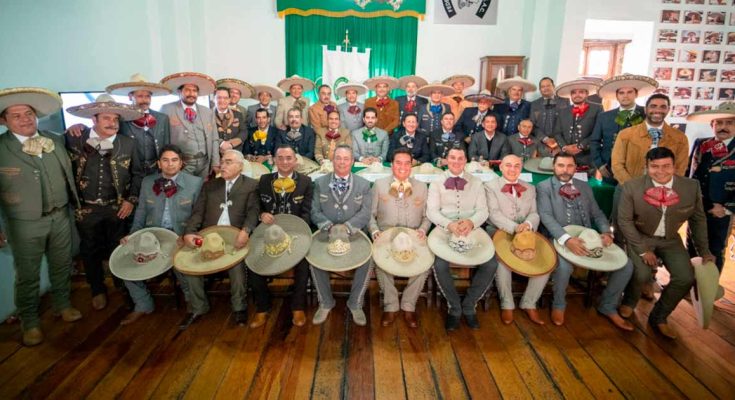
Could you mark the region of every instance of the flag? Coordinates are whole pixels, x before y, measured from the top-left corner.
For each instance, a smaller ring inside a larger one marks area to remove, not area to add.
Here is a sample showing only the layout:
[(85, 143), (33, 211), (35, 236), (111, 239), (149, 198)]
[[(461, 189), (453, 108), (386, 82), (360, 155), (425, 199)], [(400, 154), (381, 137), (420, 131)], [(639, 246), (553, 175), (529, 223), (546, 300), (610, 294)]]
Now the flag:
[(330, 86), (333, 90), (334, 96), (338, 99), (336, 95), (336, 90), (338, 86), (349, 81), (363, 82), (369, 78), (370, 47), (363, 50), (365, 52), (358, 52), (358, 48), (352, 47), (351, 51), (342, 51), (341, 46), (337, 46), (335, 50), (328, 50), (327, 46), (323, 44), (323, 60), (322, 83)]

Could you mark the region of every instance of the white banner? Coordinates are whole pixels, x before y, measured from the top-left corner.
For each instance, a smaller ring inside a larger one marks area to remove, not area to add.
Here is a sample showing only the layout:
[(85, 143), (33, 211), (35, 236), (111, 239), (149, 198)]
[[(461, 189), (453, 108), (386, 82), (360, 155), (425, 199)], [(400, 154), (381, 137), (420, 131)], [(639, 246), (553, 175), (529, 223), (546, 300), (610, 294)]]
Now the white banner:
[(435, 5), (434, 14), (434, 24), (472, 24), (495, 25), (497, 20), (498, 6), (499, 0), (434, 0)]
[(341, 46), (337, 46), (335, 50), (328, 50), (327, 46), (323, 44), (323, 60), (322, 83), (330, 86), (336, 99), (336, 87), (349, 81), (353, 81), (362, 83), (369, 78), (370, 47), (363, 50), (365, 52), (358, 52), (358, 48), (352, 47), (351, 51), (342, 51)]

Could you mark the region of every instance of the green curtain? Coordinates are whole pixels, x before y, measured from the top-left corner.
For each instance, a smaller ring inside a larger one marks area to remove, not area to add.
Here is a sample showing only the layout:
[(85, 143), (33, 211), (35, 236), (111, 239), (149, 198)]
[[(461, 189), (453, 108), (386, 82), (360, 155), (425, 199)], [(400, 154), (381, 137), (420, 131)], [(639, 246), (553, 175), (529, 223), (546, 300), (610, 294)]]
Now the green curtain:
[[(319, 16), (309, 16), (287, 15), (285, 26), (286, 56), (286, 76), (297, 74), (320, 83), (322, 70), (322, 45), (328, 45), (331, 50), (344, 41), (345, 31), (349, 30), (350, 45), (356, 47), (361, 51), (365, 48), (371, 48), (370, 67), (370, 76), (388, 75), (396, 77), (413, 74), (415, 70), (418, 19), (414, 18), (394, 18), (388, 17), (368, 18), (348, 17), (338, 18)], [(316, 98), (316, 93), (310, 91), (307, 95), (313, 102)], [(393, 91), (394, 96), (400, 94)]]

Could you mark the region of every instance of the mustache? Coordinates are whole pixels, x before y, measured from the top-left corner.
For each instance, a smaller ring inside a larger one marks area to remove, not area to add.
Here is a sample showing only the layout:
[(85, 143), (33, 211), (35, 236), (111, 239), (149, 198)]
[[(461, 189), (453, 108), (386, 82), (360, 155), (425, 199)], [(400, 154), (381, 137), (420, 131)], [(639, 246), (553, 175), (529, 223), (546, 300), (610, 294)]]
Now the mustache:
[(717, 133), (728, 133), (729, 135), (730, 131), (729, 129), (721, 129), (716, 132)]

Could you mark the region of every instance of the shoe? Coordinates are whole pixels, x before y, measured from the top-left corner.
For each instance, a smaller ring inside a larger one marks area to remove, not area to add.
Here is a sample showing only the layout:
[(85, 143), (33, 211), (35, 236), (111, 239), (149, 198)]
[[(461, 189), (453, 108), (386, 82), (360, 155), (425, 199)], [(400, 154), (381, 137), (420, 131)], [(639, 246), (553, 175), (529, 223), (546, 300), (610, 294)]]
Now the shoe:
[(200, 319), (203, 315), (195, 313), (189, 313), (185, 318), (180, 324), (179, 327), (180, 330), (185, 330), (190, 326)]
[(656, 331), (665, 337), (672, 340), (676, 340), (677, 338), (676, 332), (666, 323), (660, 323), (656, 324), (649, 321), (649, 323), (654, 329)]
[(294, 326), (301, 327), (305, 325), (306, 321), (306, 317), (304, 311), (301, 310), (297, 310), (292, 312), (292, 323)]
[(313, 317), (312, 322), (314, 325), (318, 325), (324, 323), (326, 320), (331, 310), (332, 309), (326, 309), (319, 307), (321, 308), (318, 308)]
[(502, 309), (501, 312), (501, 321), (505, 324), (507, 325), (512, 323), (514, 318), (512, 309)]
[(267, 312), (258, 312), (254, 314), (254, 315), (251, 322), (250, 321), (249, 327), (252, 329), (258, 328), (262, 326), (266, 323), (267, 319)]
[(135, 322), (139, 319), (148, 314), (150, 314), (149, 313), (137, 311), (132, 311), (134, 312), (129, 313), (125, 318), (121, 320), (120, 325), (123, 326), (131, 324)]
[(622, 316), (614, 312), (610, 314), (605, 314), (599, 313), (608, 318), (612, 323), (614, 325), (620, 329), (626, 331), (634, 331), (635, 327), (632, 323), (623, 318)]
[(366, 315), (362, 309), (358, 309), (356, 310), (350, 309), (354, 323), (359, 326), (365, 326), (367, 323)]
[(621, 305), (618, 310), (619, 315), (623, 318), (627, 319), (631, 317), (633, 314), (634, 310), (631, 306)]
[(561, 309), (552, 309), (551, 315), (551, 319), (554, 325), (558, 326), (562, 326), (564, 323), (564, 316), (565, 310)]
[(81, 319), (82, 315), (80, 311), (72, 307), (68, 307), (53, 315), (57, 317), (61, 317), (63, 321), (68, 322), (73, 322)]
[(235, 311), (234, 314), (234, 319), (236, 324), (239, 325), (246, 325), (248, 319), (247, 315), (247, 311), (243, 310), (239, 311)]
[(455, 330), (459, 328), (460, 318), (459, 316), (449, 315), (448, 314), (445, 324), (445, 329), (450, 332)]
[(466, 324), (472, 329), (476, 329), (474, 330), (480, 329), (479, 321), (478, 320), (476, 314), (465, 314), (464, 316)]
[(43, 341), (44, 337), (42, 332), (40, 328), (35, 327), (27, 330), (23, 332), (23, 336), (22, 340), (24, 345), (29, 347), (38, 345)]
[(418, 322), (416, 314), (416, 312), (404, 311), (403, 313), (404, 319), (407, 325), (411, 328), (418, 328)]
[(643, 299), (651, 301), (655, 299), (654, 294), (654, 283), (653, 281), (649, 281), (645, 283), (644, 283), (641, 289), (641, 296)]
[(382, 315), (381, 322), (382, 326), (385, 327), (389, 326), (394, 322), (397, 312), (390, 312), (384, 311)]
[(544, 325), (545, 323), (541, 318), (539, 314), (537, 309), (524, 309), (524, 311), (529, 319), (533, 322), (539, 325)]
[(93, 296), (92, 301), (92, 307), (96, 310), (101, 310), (107, 307), (107, 298), (106, 294), (103, 293)]

